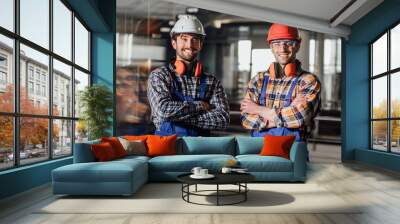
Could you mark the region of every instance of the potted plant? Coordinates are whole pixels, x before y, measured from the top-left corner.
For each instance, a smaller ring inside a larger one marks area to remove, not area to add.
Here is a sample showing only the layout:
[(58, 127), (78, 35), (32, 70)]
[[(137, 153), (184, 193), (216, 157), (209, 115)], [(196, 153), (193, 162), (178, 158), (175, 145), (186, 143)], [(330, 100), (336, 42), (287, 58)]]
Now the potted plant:
[(79, 122), (87, 127), (89, 141), (90, 140), (97, 139), (103, 137), (109, 136), (109, 132), (107, 132), (107, 128), (108, 130), (112, 124), (112, 112), (113, 102), (112, 93), (109, 88), (104, 85), (100, 84), (96, 84), (86, 87), (80, 94), (80, 98), (79, 105), (82, 109), (81, 118), (83, 121)]

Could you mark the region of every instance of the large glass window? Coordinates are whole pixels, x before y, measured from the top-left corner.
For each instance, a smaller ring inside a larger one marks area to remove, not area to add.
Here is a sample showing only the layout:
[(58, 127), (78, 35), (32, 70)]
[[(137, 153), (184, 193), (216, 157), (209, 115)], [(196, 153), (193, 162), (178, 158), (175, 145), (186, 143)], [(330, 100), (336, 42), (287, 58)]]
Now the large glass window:
[(14, 25), (13, 21), (14, 15), (14, 0), (1, 0), (0, 3), (0, 26), (9, 30), (12, 31), (14, 30)]
[(32, 163), (48, 159), (49, 157), (48, 134), (48, 119), (38, 118), (24, 117), (20, 119), (20, 124), (19, 128), (20, 130), (20, 134), (19, 145), (20, 143), (19, 151), (20, 161), (22, 165), (25, 164)]
[(53, 42), (54, 52), (66, 58), (67, 59), (71, 60), (71, 52), (72, 41), (71, 43), (72, 35), (72, 25), (71, 21), (72, 17), (72, 12), (59, 0), (53, 0)]
[[(90, 62), (89, 58), (90, 44), (89, 39), (90, 33), (84, 25), (63, 1), (59, 0), (19, 0), (19, 7), (15, 8), (13, 0), (0, 0), (0, 26), (5, 29), (0, 29), (0, 170), (8, 169), (20, 166), (72, 155), (75, 133), (77, 129), (76, 124), (79, 119), (79, 113), (73, 114), (75, 101), (80, 99), (74, 95), (90, 84)], [(17, 26), (14, 30), (14, 21), (20, 21)], [(71, 55), (77, 55), (76, 62)], [(75, 37), (72, 30), (75, 25)], [(77, 90), (74, 92), (74, 83)], [(18, 14), (21, 18), (15, 18)], [(13, 58), (19, 58), (18, 62)], [(15, 9), (20, 12), (14, 13)], [(16, 53), (15, 48), (19, 49)], [(51, 19), (49, 15), (53, 15)]]
[(66, 155), (70, 155), (72, 152), (72, 121), (70, 120), (64, 120), (56, 119), (58, 120), (53, 120), (53, 140), (52, 138), (53, 144), (53, 157), (58, 157)]
[(13, 48), (13, 43), (12, 39), (6, 37), (0, 34), (0, 92), (0, 112), (14, 112), (14, 86), (13, 77), (14, 75), (12, 66), (13, 52), (14, 46)]
[[(53, 62), (53, 115), (64, 117), (72, 117), (72, 87), (71, 89), (72, 83), (72, 71), (71, 66), (65, 64), (59, 61), (54, 59)], [(64, 108), (64, 110), (61, 109)]]
[(397, 88), (400, 84), (400, 61), (397, 56), (398, 52), (400, 49), (400, 25), (398, 25), (391, 29), (390, 29), (371, 44), (370, 48), (371, 54), (371, 138), (371, 145), (373, 149), (378, 150), (396, 153), (400, 153), (400, 93)]
[[(21, 113), (25, 114), (29, 114), (48, 115), (48, 108), (49, 100), (47, 92), (46, 86), (48, 86), (48, 65), (49, 59), (48, 55), (39, 52), (21, 43), (20, 48), (21, 49), (20, 56), (20, 109)], [(26, 78), (28, 76), (26, 73), (28, 67), (34, 67), (37, 73), (36, 86), (36, 90), (33, 95), (29, 93), (29, 85)], [(32, 104), (31, 100), (42, 102), (37, 105)], [(42, 82), (44, 85), (40, 86)]]
[(75, 18), (75, 63), (86, 69), (89, 69), (89, 33), (87, 30), (77, 18)]
[(0, 142), (0, 170), (3, 169), (8, 168), (13, 166), (14, 162), (13, 139), (14, 135), (13, 130), (14, 129), (13, 122), (13, 117), (9, 116), (1, 116), (0, 114), (0, 137), (1, 135)]
[(80, 97), (81, 93), (85, 88), (85, 87), (89, 86), (89, 74), (84, 73), (78, 70), (75, 70), (75, 111), (75, 117), (80, 117), (81, 113), (81, 108), (79, 107), (80, 103)]
[(49, 11), (49, 0), (34, 0), (36, 1), (28, 0), (20, 0), (20, 28), (21, 36), (45, 48), (49, 48), (49, 13), (44, 13)]

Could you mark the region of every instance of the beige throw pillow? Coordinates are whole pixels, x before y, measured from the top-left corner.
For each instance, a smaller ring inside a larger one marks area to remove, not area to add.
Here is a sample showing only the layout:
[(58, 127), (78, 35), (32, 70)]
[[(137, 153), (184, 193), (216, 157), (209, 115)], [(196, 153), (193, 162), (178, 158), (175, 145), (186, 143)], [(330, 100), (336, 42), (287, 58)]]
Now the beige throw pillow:
[(145, 145), (143, 141), (142, 140), (138, 140), (130, 141), (123, 138), (119, 138), (119, 140), (121, 143), (127, 154), (128, 155), (137, 155), (146, 156), (147, 154), (147, 150)]

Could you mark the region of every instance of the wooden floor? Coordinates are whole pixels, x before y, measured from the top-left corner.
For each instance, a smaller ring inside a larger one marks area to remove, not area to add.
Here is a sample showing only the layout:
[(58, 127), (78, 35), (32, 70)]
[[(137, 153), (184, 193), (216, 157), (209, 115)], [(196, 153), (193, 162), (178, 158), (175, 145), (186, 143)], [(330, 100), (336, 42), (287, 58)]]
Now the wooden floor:
[(338, 195), (346, 201), (361, 203), (365, 205), (360, 213), (350, 214), (150, 214), (39, 214), (33, 213), (36, 209), (54, 199), (51, 193), (49, 185), (40, 187), (5, 200), (0, 202), (0, 223), (10, 224), (15, 223), (39, 224), (62, 223), (77, 223), (92, 224), (96, 223), (113, 224), (181, 224), (215, 224), (226, 223), (230, 224), (289, 223), (311, 224), (316, 223), (337, 223), (341, 224), (352, 223), (359, 223), (400, 224), (400, 175), (379, 169), (356, 163), (349, 163), (343, 164), (338, 161), (340, 150), (337, 146), (325, 145), (317, 145), (314, 149), (310, 149), (310, 161), (308, 176), (308, 182), (319, 184)]

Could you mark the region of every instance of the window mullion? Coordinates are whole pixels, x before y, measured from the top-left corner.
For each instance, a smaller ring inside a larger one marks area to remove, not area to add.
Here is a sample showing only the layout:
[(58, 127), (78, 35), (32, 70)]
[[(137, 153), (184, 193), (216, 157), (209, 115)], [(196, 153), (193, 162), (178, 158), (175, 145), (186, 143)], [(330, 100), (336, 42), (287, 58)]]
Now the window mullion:
[[(72, 42), (71, 57), (73, 66), (71, 67), (72, 71), (71, 76), (71, 86), (72, 96), (71, 115), (72, 118), (75, 118), (75, 23), (74, 19), (75, 17), (75, 13), (76, 12), (72, 11), (71, 19), (72, 27), (71, 31), (72, 30), (71, 34), (72, 36), (71, 40)], [(71, 123), (72, 127), (71, 140), (71, 145), (72, 155), (74, 154), (75, 136), (75, 131), (76, 121), (74, 120), (73, 119)]]
[[(14, 69), (13, 67), (14, 72), (14, 113), (19, 115), (20, 109), (20, 104), (19, 106), (20, 98), (20, 42), (18, 38), (14, 38)], [(20, 156), (19, 152), (20, 146), (20, 118), (14, 115), (14, 136), (13, 134), (14, 142), (14, 166), (20, 166)], [(19, 11), (20, 5), (20, 0), (14, 0), (14, 29), (17, 35), (19, 35), (20, 27)]]
[(370, 149), (373, 149), (373, 140), (374, 142), (373, 135), (373, 96), (373, 78), (372, 80), (373, 66), (373, 46), (371, 43), (370, 48), (370, 55), (369, 59), (370, 63), (370, 70), (369, 74), (370, 76), (369, 78), (370, 82), (369, 101), (369, 108), (370, 126), (369, 130), (370, 132), (370, 136), (369, 134), (370, 140), (369, 138)]
[[(387, 112), (387, 117), (389, 118), (393, 117), (391, 115), (391, 76), (389, 72), (387, 75), (387, 108), (388, 114)], [(390, 42), (390, 28), (387, 33), (387, 57), (387, 71), (391, 70), (390, 69), (390, 47), (391, 49)], [(388, 145), (388, 152), (391, 152), (391, 121), (392, 120), (388, 119), (387, 124), (387, 133), (388, 139), (387, 137)]]
[[(53, 133), (53, 118), (52, 120), (53, 112), (53, 63), (53, 59), (52, 55), (49, 55), (49, 65), (48, 80), (49, 86), (48, 84), (48, 89), (49, 107), (48, 111), (50, 118), (49, 116), (48, 123), (48, 145), (49, 159), (53, 159), (53, 137), (52, 139)], [(50, 52), (53, 52), (53, 0), (49, 0), (49, 48)]]

